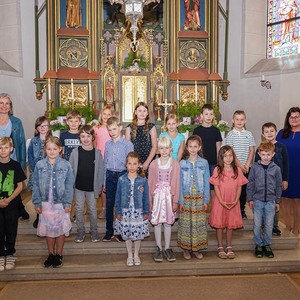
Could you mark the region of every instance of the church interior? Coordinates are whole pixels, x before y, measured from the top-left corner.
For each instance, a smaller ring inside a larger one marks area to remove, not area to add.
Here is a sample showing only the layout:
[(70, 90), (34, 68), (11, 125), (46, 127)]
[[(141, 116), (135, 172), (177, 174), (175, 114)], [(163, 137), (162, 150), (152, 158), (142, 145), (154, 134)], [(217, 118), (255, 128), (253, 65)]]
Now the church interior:
[[(125, 128), (133, 121), (133, 112), (137, 103), (144, 102), (149, 108), (150, 122), (154, 123), (158, 136), (163, 132), (164, 120), (169, 112), (175, 112), (181, 122), (186, 121), (190, 128), (181, 131), (189, 136), (198, 122), (194, 119), (200, 116), (202, 105), (211, 104), (215, 115), (214, 125), (219, 127), (224, 121), (228, 125), (222, 134), (223, 138), (232, 125), (233, 113), (238, 110), (245, 111), (247, 120), (246, 129), (251, 131), (258, 147), (261, 141), (261, 128), (264, 123), (273, 122), (279, 130), (284, 127), (286, 115), (290, 108), (300, 106), (300, 0), (74, 0), (0, 0), (0, 93), (8, 93), (13, 106), (13, 115), (22, 121), (26, 140), (33, 138), (36, 118), (44, 115), (55, 125), (52, 130), (68, 130), (63, 120), (70, 109), (79, 109), (86, 124), (95, 121), (106, 105), (112, 105), (116, 116)], [(185, 296), (192, 296), (196, 285), (195, 278), (206, 280), (220, 276), (224, 279), (241, 280), (246, 276), (270, 279), (275, 274), (283, 274), (281, 280), (288, 280), (294, 288), (288, 298), (278, 292), (274, 295), (276, 278), (265, 283), (264, 292), (276, 299), (300, 299), (300, 252), (299, 235), (291, 233), (283, 223), (283, 215), (280, 210), (279, 222), (282, 234), (272, 238), (272, 247), (275, 253), (274, 259), (263, 258), (259, 260), (253, 255), (253, 217), (250, 208), (246, 207), (247, 219), (243, 219), (244, 228), (234, 231), (233, 246), (237, 254), (235, 260), (221, 261), (216, 254), (217, 244), (214, 229), (208, 225), (208, 247), (202, 260), (185, 261), (176, 243), (178, 224), (172, 226), (171, 245), (178, 261), (171, 264), (167, 262), (157, 264), (151, 257), (156, 245), (152, 234), (142, 242), (141, 251), (142, 265), (132, 268), (125, 265), (126, 249), (124, 243), (93, 243), (89, 241), (78, 244), (74, 242), (77, 225), (72, 221), (72, 231), (64, 246), (64, 266), (59, 269), (44, 269), (41, 264), (48, 253), (44, 239), (37, 236), (32, 224), (36, 216), (29, 192), (24, 188), (22, 198), (30, 217), (30, 222), (19, 221), (16, 248), (17, 263), (14, 270), (0, 272), (0, 299), (24, 299), (29, 295), (9, 294), (23, 282), (46, 284), (56, 280), (58, 285), (69, 280), (73, 285), (67, 297), (76, 297), (76, 284), (98, 280), (104, 290), (113, 288), (113, 279), (123, 279), (115, 285), (120, 289), (140, 281), (144, 289), (142, 296), (146, 299), (153, 299), (155, 293), (151, 294), (151, 289), (157, 277), (169, 283), (156, 289), (176, 289), (171, 280), (189, 281), (190, 293), (185, 290)], [(227, 294), (223, 299), (254, 299), (256, 287), (252, 286), (249, 298), (232, 284), (230, 292), (220, 283)], [(98, 230), (101, 236), (105, 234), (105, 219), (98, 219)], [(104, 298), (120, 298), (114, 294), (105, 294)], [(160, 298), (167, 299), (171, 293), (167, 291)], [(85, 223), (89, 225), (89, 217), (86, 211)], [(131, 278), (134, 282), (121, 281), (125, 278)], [(183, 294), (179, 293), (171, 296), (176, 299)], [(213, 289), (212, 282), (203, 284)], [(25, 294), (28, 287), (20, 285)], [(90, 300), (97, 296), (88, 293)], [(214, 300), (217, 295), (207, 293)], [(101, 211), (101, 199), (97, 207)], [(127, 299), (133, 299), (133, 293)]]

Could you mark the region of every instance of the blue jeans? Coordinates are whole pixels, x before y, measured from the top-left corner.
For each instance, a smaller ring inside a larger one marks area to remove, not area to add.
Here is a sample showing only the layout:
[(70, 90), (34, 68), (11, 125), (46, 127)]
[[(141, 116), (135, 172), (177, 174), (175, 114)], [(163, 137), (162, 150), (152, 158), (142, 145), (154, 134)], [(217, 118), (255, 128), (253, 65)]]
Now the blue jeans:
[[(216, 166), (216, 164), (209, 164), (209, 165), (210, 176), (212, 176), (213, 171)], [(214, 185), (210, 184), (210, 190), (214, 190)]]
[(112, 236), (114, 231), (113, 228), (114, 214), (115, 198), (117, 186), (117, 184), (119, 177), (126, 173), (127, 170), (126, 170), (119, 172), (107, 170), (106, 173), (106, 186), (105, 184), (106, 190), (106, 197), (107, 201), (106, 214), (106, 233), (110, 234)]
[[(254, 240), (255, 244), (259, 246), (263, 246), (270, 245), (271, 243), (272, 232), (274, 220), (275, 208), (275, 202), (265, 202), (257, 200), (254, 200), (254, 207), (253, 211), (254, 217)], [(261, 232), (263, 221), (264, 223), (264, 231), (263, 233)]]

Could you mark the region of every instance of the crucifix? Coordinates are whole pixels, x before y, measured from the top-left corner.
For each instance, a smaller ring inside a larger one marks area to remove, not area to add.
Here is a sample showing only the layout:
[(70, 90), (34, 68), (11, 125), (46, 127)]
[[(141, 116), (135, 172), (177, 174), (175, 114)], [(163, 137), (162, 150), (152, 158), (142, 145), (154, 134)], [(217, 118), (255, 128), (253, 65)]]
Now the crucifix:
[(159, 105), (164, 107), (164, 112), (165, 112), (164, 117), (165, 119), (168, 113), (168, 108), (169, 106), (173, 106), (173, 103), (169, 103), (168, 104), (167, 99), (165, 99), (164, 103), (159, 104)]

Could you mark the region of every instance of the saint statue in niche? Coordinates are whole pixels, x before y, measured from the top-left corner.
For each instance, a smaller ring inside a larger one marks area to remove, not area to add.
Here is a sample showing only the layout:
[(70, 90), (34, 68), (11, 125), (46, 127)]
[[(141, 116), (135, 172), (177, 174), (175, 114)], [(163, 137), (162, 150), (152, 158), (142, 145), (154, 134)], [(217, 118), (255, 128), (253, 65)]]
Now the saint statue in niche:
[(77, 28), (82, 26), (81, 13), (81, 0), (66, 0), (66, 27)]
[(155, 100), (157, 104), (161, 104), (162, 103), (163, 95), (163, 86), (161, 82), (161, 80), (162, 79), (158, 78), (155, 85)]
[(186, 18), (185, 19), (184, 29), (187, 30), (191, 29), (194, 30), (200, 30), (200, 11), (199, 13), (200, 7), (200, 0), (184, 0), (184, 6)]
[(112, 103), (114, 100), (114, 82), (113, 84), (112, 79), (110, 76), (106, 84), (106, 99), (108, 103)]

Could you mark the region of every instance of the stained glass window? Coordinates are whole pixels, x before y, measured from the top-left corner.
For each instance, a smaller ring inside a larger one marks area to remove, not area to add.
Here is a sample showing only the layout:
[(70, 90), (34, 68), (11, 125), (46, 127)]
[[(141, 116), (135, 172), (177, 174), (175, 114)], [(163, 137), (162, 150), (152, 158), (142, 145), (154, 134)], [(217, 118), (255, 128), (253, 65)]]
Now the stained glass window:
[(268, 3), (268, 44), (267, 57), (270, 58), (277, 57), (281, 57), (300, 53), (300, 35), (299, 31), (300, 25), (300, 0), (269, 0)]

